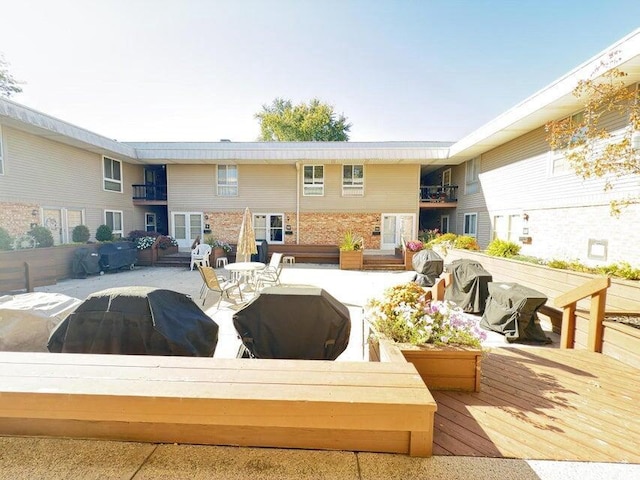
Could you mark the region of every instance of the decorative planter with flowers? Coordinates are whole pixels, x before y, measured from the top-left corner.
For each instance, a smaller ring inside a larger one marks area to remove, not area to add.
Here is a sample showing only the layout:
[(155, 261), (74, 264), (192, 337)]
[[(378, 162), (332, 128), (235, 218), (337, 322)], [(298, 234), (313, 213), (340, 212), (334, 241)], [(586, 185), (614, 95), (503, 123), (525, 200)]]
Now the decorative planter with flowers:
[(161, 235), (157, 236), (144, 236), (135, 238), (136, 247), (138, 251), (136, 265), (151, 266), (156, 262), (158, 258), (167, 255), (178, 252), (178, 245), (176, 240), (170, 236)]
[(414, 364), (428, 388), (436, 390), (452, 390), (479, 391), (482, 353), (481, 343), (486, 337), (486, 333), (481, 330), (476, 319), (449, 302), (432, 301), (430, 291), (414, 283), (408, 283), (388, 288), (381, 297), (370, 299), (366, 306), (365, 315), (374, 333), (370, 338), (370, 360), (391, 361), (402, 358)]
[(412, 240), (405, 243), (404, 254), (404, 260), (405, 270), (413, 270), (412, 264), (412, 260), (415, 253), (424, 249), (424, 243), (418, 240)]

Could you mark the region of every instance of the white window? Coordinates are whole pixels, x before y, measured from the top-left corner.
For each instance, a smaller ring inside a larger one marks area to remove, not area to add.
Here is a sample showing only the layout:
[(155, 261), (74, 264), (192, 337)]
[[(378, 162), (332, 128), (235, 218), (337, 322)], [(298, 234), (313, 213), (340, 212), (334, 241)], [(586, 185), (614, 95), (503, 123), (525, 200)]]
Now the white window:
[(468, 213), (464, 215), (464, 227), (463, 234), (469, 236), (476, 237), (477, 233), (477, 213)]
[(284, 243), (284, 214), (253, 214), (253, 222), (255, 237), (257, 241), (265, 240), (269, 243)]
[(342, 184), (342, 196), (364, 196), (364, 165), (343, 165)]
[[(550, 152), (550, 165), (549, 170), (551, 176), (558, 176), (570, 174), (574, 171), (565, 155), (567, 151), (580, 146), (586, 140), (586, 126), (583, 126), (572, 136), (563, 141), (563, 145)], [(564, 119), (563, 122), (568, 122), (572, 129), (584, 124), (584, 110)]]
[(465, 163), (466, 168), (465, 185), (465, 194), (473, 194), (478, 192), (479, 184), (479, 173), (480, 161), (479, 156), (475, 158), (470, 160)]
[(123, 211), (105, 210), (105, 224), (111, 228), (114, 238), (121, 238), (124, 236), (123, 231)]
[(449, 233), (449, 223), (450, 219), (449, 215), (442, 215), (440, 221), (441, 221), (440, 226), (440, 233), (442, 234)]
[(122, 166), (121, 162), (107, 157), (103, 157), (103, 180), (104, 190), (122, 193)]
[(520, 214), (514, 214), (510, 215), (502, 215), (494, 216), (493, 227), (493, 234), (491, 238), (514, 242), (515, 243), (519, 241), (519, 238), (522, 232), (522, 220)]
[(324, 196), (324, 165), (304, 165), (303, 170), (304, 177), (303, 192), (304, 196)]
[(0, 125), (0, 175), (4, 175), (4, 165), (3, 148), (2, 129)]
[(217, 196), (238, 196), (238, 169), (237, 165), (217, 165)]

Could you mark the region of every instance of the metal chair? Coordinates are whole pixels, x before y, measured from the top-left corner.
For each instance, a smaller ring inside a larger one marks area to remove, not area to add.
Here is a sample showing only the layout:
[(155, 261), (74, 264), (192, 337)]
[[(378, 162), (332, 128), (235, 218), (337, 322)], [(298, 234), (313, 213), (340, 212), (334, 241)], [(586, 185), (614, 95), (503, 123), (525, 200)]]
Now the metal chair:
[(198, 269), (203, 279), (203, 285), (201, 289), (200, 296), (203, 300), (202, 305), (204, 306), (209, 290), (221, 293), (217, 303), (216, 308), (219, 308), (224, 294), (226, 294), (228, 299), (231, 300), (229, 293), (232, 288), (237, 288), (240, 296), (240, 300), (243, 301), (242, 291), (241, 290), (238, 282), (228, 280), (223, 277), (218, 277), (213, 267), (205, 266), (205, 267), (198, 265)]
[(278, 285), (281, 283), (279, 278), (283, 267), (282, 263), (283, 253), (273, 253), (271, 257), (269, 265), (263, 270), (259, 272), (256, 281), (256, 288), (259, 290), (265, 286), (265, 284)]

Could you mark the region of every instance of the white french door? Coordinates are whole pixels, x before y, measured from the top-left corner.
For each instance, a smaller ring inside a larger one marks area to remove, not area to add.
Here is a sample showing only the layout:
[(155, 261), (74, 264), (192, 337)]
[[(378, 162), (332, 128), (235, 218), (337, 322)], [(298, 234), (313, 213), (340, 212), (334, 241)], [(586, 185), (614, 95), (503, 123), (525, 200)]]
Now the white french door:
[(46, 207), (42, 209), (43, 219), (43, 225), (51, 231), (54, 241), (54, 245), (57, 245), (72, 242), (72, 233), (74, 228), (79, 225), (83, 224), (84, 218), (84, 211), (80, 209), (53, 207)]
[(190, 249), (192, 244), (199, 235), (202, 240), (203, 230), (203, 215), (199, 212), (172, 212), (172, 226), (171, 235), (177, 240), (179, 248), (186, 249)]
[(382, 221), (381, 250), (390, 250), (401, 245), (403, 240), (408, 241), (414, 239), (415, 235), (415, 214), (382, 214)]

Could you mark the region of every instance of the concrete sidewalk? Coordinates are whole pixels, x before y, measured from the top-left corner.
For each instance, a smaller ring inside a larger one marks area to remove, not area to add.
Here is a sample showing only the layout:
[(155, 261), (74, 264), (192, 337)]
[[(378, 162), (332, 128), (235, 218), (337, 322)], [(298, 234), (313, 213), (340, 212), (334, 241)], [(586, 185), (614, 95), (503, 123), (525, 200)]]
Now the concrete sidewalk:
[[(424, 459), (398, 455), (335, 451), (322, 451), (189, 445), (146, 444), (142, 443), (41, 438), (0, 437), (0, 480), (29, 479), (250, 479), (254, 480), (297, 479), (339, 479), (361, 480), (378, 479), (448, 479), (500, 479), (625, 480), (640, 477), (640, 465), (540, 461), (505, 459), (438, 456)], [(410, 272), (366, 272), (340, 271), (336, 266), (297, 265), (285, 267), (281, 276), (283, 283), (315, 285), (324, 288), (337, 299), (348, 305), (354, 322), (353, 331), (363, 332), (361, 311), (368, 298), (381, 292), (388, 286), (408, 281), (411, 277)], [(55, 285), (40, 288), (36, 291), (61, 293), (81, 299), (96, 291), (117, 286), (144, 285), (171, 289), (190, 295), (197, 300), (202, 281), (198, 272), (172, 268), (139, 267), (132, 271), (124, 271), (78, 280), (64, 280)], [(221, 336), (216, 356), (235, 356), (237, 341), (230, 317), (238, 306), (225, 301), (219, 311), (215, 307), (217, 297), (211, 293), (203, 309), (221, 326)], [(358, 333), (341, 360), (363, 360), (364, 333)], [(501, 335), (490, 336), (489, 344), (507, 346)]]

